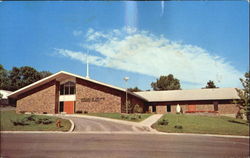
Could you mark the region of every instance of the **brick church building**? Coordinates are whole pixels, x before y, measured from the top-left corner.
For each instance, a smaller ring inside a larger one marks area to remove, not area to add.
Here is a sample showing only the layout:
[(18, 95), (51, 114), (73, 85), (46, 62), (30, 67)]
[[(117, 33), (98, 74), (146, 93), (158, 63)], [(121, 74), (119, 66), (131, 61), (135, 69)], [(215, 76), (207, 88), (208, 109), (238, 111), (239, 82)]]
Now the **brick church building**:
[[(27, 112), (42, 113), (55, 114), (63, 112), (68, 114), (72, 114), (80, 111), (83, 112), (85, 111), (89, 113), (126, 113), (126, 89), (121, 88), (107, 84), (88, 78), (62, 71), (59, 72), (20, 89), (10, 94), (8, 97), (16, 100), (16, 112), (19, 113)], [(224, 114), (235, 114), (238, 110), (232, 102), (235, 99), (239, 99), (236, 90), (233, 88), (217, 88), (213, 89), (178, 90), (164, 91), (159, 91), (127, 92), (127, 100), (132, 105), (138, 104), (143, 110), (143, 112), (170, 113), (175, 113), (176, 105), (179, 104), (182, 108), (183, 112), (198, 111), (215, 111)]]

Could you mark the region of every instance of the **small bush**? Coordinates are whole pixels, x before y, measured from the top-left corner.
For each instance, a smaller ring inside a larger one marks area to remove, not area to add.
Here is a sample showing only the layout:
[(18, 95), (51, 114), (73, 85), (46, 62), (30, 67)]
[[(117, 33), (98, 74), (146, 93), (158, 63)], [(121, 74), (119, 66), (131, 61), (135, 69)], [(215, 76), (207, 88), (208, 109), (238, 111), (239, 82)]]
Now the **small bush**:
[(173, 126), (178, 129), (182, 129), (184, 128), (180, 125), (175, 125), (177, 126)]
[(138, 118), (141, 119), (142, 118), (141, 115), (138, 115)]
[(47, 112), (43, 112), (43, 114), (47, 114)]
[(35, 116), (33, 115), (31, 115), (27, 117), (27, 120), (30, 121), (35, 121), (35, 117), (34, 119)]
[(138, 120), (137, 115), (132, 115), (130, 119), (131, 120), (137, 120), (137, 118)]
[(21, 114), (25, 114), (25, 111), (20, 111)]
[(46, 124), (51, 124), (52, 122), (53, 121), (46, 119), (48, 120), (43, 120), (43, 122), (41, 123), (48, 125)]
[(88, 114), (88, 110), (87, 112), (85, 109), (84, 114)]
[(166, 119), (164, 119), (157, 122), (159, 123), (157, 124), (162, 125), (168, 125), (169, 121)]
[(78, 114), (82, 114), (83, 113), (82, 110), (77, 110), (76, 113)]
[(136, 113), (142, 113), (143, 111), (142, 107), (141, 107), (137, 104), (136, 104), (133, 109), (133, 112)]
[(13, 124), (14, 126), (18, 126), (18, 125), (22, 126), (29, 125), (27, 122), (26, 123), (24, 119), (20, 120), (14, 120), (16, 121), (10, 120)]
[(121, 119), (124, 119), (125, 117), (126, 116), (122, 114), (121, 117)]
[(42, 119), (39, 119), (34, 122), (37, 124), (41, 124), (42, 123)]

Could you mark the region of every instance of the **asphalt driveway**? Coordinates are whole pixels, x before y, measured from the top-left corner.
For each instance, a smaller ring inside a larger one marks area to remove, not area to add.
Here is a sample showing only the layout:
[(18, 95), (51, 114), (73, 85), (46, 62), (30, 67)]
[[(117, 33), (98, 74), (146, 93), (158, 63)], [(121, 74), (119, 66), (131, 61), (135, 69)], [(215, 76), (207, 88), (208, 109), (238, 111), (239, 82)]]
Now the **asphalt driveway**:
[(137, 126), (122, 124), (115, 122), (98, 119), (77, 117), (63, 117), (66, 118), (71, 119), (75, 124), (75, 128), (73, 132), (88, 132), (92, 131), (105, 132), (115, 132), (119, 131), (137, 132), (148, 132), (148, 129), (146, 128), (141, 127)]

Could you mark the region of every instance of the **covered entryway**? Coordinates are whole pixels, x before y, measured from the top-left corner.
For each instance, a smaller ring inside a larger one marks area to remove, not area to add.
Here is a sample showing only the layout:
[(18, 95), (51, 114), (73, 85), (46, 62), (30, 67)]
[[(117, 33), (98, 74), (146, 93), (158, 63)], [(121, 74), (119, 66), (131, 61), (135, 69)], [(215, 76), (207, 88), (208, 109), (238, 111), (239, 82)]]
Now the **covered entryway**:
[(59, 112), (61, 113), (62, 112), (66, 112), (68, 114), (74, 114), (74, 106), (75, 102), (73, 101), (62, 101), (64, 102), (60, 102)]

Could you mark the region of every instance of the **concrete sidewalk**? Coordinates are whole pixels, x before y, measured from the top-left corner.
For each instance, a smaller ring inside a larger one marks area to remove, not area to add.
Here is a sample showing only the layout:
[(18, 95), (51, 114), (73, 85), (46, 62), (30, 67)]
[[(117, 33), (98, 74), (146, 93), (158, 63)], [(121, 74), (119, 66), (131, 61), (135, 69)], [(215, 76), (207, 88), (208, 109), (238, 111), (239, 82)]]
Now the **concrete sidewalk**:
[(139, 123), (145, 126), (151, 127), (151, 125), (158, 121), (163, 115), (164, 114), (155, 114), (151, 116)]

